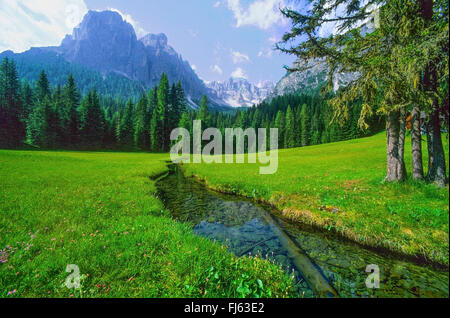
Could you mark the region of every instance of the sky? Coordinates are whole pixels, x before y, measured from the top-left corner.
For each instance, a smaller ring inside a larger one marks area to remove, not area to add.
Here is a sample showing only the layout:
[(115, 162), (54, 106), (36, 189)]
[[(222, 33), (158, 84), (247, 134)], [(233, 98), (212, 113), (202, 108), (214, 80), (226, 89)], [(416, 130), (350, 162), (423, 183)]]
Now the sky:
[(283, 66), (292, 64), (294, 57), (273, 50), (275, 44), (289, 28), (289, 23), (281, 14), (278, 8), (284, 6), (287, 0), (104, 0), (0, 0), (0, 52), (10, 49), (16, 52), (23, 52), (33, 46), (42, 46), (59, 45), (65, 34), (72, 33), (72, 29), (80, 23), (87, 10), (114, 10), (120, 12), (123, 18), (134, 26), (138, 37), (151, 33), (165, 33), (168, 37), (170, 45), (189, 62), (200, 78), (206, 81), (225, 80), (231, 77), (243, 77), (256, 84), (265, 80), (276, 82), (282, 78), (285, 73)]

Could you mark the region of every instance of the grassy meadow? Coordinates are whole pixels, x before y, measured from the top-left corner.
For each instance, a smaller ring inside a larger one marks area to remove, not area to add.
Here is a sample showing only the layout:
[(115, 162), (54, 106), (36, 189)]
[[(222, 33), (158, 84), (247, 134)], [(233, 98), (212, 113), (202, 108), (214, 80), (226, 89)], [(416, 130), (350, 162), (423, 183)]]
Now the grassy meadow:
[[(279, 171), (273, 175), (259, 175), (259, 165), (251, 164), (192, 164), (184, 166), (186, 173), (205, 180), (208, 186), (217, 190), (255, 198), (269, 203), (280, 209), (285, 216), (293, 220), (310, 224), (329, 230), (333, 230), (355, 241), (371, 246), (381, 247), (413, 256), (419, 257), (448, 266), (449, 262), (449, 188), (438, 189), (433, 185), (411, 180), (400, 184), (389, 184), (383, 182), (386, 170), (386, 135), (382, 133), (369, 138), (296, 149), (279, 150)], [(412, 171), (410, 144), (408, 139), (405, 151), (407, 170)], [(446, 153), (448, 170), (448, 139), (444, 136), (444, 146)], [(424, 163), (428, 162), (424, 145)]]
[[(168, 155), (129, 153), (37, 152), (29, 151), (0, 151), (0, 297), (222, 297), (291, 297), (291, 279), (275, 265), (259, 258), (236, 258), (221, 246), (193, 234), (189, 225), (178, 223), (172, 220), (155, 194), (156, 188), (151, 178), (167, 171), (165, 161)], [(79, 267), (81, 276), (81, 289), (67, 289), (64, 283), (69, 274), (65, 271), (68, 264), (74, 264)]]

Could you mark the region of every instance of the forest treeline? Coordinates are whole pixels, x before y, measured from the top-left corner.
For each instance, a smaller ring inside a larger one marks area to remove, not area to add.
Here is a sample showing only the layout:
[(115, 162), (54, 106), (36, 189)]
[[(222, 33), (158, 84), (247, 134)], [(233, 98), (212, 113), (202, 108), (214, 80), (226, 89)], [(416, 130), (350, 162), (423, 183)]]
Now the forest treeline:
[(333, 112), (327, 103), (327, 98), (313, 95), (289, 95), (278, 97), (247, 110), (241, 109), (231, 113), (210, 111), (207, 97), (203, 96), (198, 110), (188, 109), (182, 85), (178, 83), (170, 85), (167, 76), (163, 74), (158, 85), (144, 94), (136, 101), (103, 96), (94, 90), (82, 96), (72, 75), (68, 77), (64, 86), (51, 87), (45, 71), (42, 71), (37, 82), (33, 85), (25, 80), (20, 80), (13, 60), (5, 58), (0, 66), (0, 148), (19, 148), (26, 144), (45, 149), (106, 149), (139, 150), (158, 152), (169, 152), (171, 143), (169, 134), (174, 128), (181, 127), (188, 129), (192, 133), (193, 120), (201, 120), (203, 129), (216, 126), (224, 135), (225, 128), (266, 128), (268, 132), (270, 128), (279, 128), (279, 148), (292, 148), (357, 138), (382, 130), (379, 118), (374, 115), (369, 129), (363, 131), (357, 126), (362, 105), (356, 102), (350, 112), (346, 124), (331, 123), (333, 118)]

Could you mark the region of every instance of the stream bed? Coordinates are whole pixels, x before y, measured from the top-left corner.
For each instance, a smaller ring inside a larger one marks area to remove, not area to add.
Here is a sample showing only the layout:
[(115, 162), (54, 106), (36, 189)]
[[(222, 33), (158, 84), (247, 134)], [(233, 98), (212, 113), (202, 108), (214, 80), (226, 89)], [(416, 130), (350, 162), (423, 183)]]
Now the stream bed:
[[(226, 245), (231, 252), (238, 256), (252, 255), (270, 259), (280, 266), (290, 274), (294, 274), (296, 287), (299, 297), (449, 297), (449, 271), (421, 265), (386, 254), (373, 251), (362, 247), (358, 244), (345, 240), (330, 232), (319, 231), (309, 226), (295, 224), (283, 218), (278, 211), (266, 206), (258, 204), (249, 199), (217, 193), (206, 188), (203, 184), (192, 178), (186, 178), (177, 166), (170, 166), (170, 172), (168, 176), (159, 180), (156, 184), (159, 197), (175, 219), (192, 224), (194, 233)], [(367, 266), (373, 264), (379, 268), (379, 288), (368, 288), (365, 281), (371, 273), (366, 273)]]

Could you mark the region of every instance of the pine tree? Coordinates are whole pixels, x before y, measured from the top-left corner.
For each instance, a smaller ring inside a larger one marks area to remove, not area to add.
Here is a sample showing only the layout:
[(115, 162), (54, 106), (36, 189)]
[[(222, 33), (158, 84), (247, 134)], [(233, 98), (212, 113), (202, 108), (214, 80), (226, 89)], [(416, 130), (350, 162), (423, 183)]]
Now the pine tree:
[(197, 115), (197, 120), (201, 120), (202, 122), (202, 127), (209, 127), (210, 124), (209, 101), (206, 95), (203, 95), (200, 102), (200, 108)]
[(46, 74), (44, 70), (42, 70), (40, 74), (39, 78), (36, 84), (35, 95), (35, 99), (37, 103), (41, 102), (46, 98), (44, 97), (49, 97), (51, 96), (50, 85)]
[(311, 124), (310, 119), (309, 110), (306, 104), (305, 103), (302, 107), (301, 114), (301, 129), (302, 133), (301, 140), (301, 145), (302, 147), (309, 146), (311, 142)]
[(147, 123), (149, 119), (148, 110), (149, 112), (148, 102), (146, 94), (143, 94), (137, 105), (135, 119), (135, 126), (134, 137), (135, 147), (145, 150), (149, 149), (148, 147), (149, 143), (148, 141), (150, 138), (150, 134)]
[(25, 127), (27, 119), (32, 111), (34, 106), (33, 101), (33, 91), (30, 85), (27, 81), (24, 81), (21, 88), (22, 108), (23, 109), (22, 114), (21, 120), (24, 126)]
[(286, 148), (294, 148), (296, 145), (296, 129), (294, 115), (290, 106), (289, 105), (286, 113), (285, 128), (285, 140), (284, 144)]
[(80, 121), (79, 116), (78, 109), (80, 105), (80, 94), (74, 80), (74, 79), (71, 73), (67, 80), (67, 82), (63, 89), (64, 107), (63, 113), (62, 124), (65, 129), (64, 138), (63, 136), (64, 142), (73, 147), (79, 142), (79, 129)]
[(285, 138), (285, 116), (283, 112), (282, 111), (278, 111), (276, 118), (275, 117), (274, 127), (278, 129), (279, 143), (279, 148), (281, 149), (285, 148), (285, 142), (284, 144)]
[(91, 148), (98, 148), (102, 146), (104, 137), (105, 129), (105, 114), (100, 104), (99, 97), (95, 90), (89, 93), (83, 100), (81, 104), (80, 111), (80, 135), (83, 146)]
[(25, 136), (25, 126), (23, 120), (23, 114), (22, 99), (20, 95), (20, 86), (14, 61), (5, 58), (0, 65), (0, 147), (13, 148), (20, 146)]
[(127, 104), (122, 114), (119, 133), (119, 143), (123, 146), (128, 148), (134, 146), (135, 138), (135, 128), (133, 123), (134, 121), (134, 105), (131, 99), (127, 103)]
[(27, 139), (30, 144), (45, 148), (54, 148), (58, 145), (59, 121), (59, 117), (49, 96), (45, 96), (43, 100), (39, 103), (30, 116), (27, 126)]

